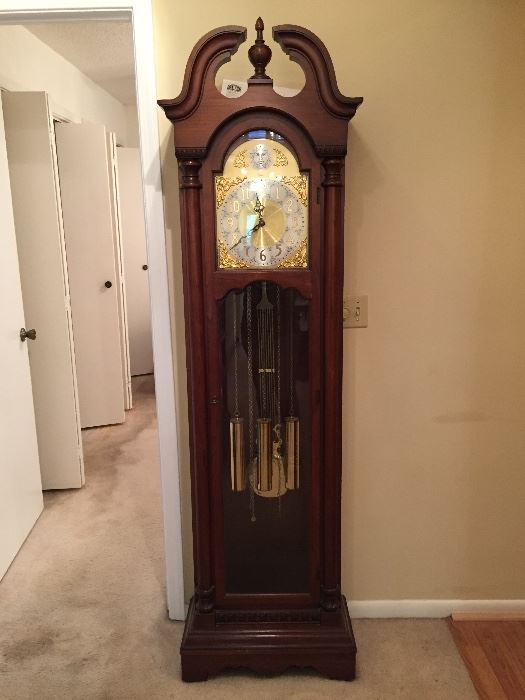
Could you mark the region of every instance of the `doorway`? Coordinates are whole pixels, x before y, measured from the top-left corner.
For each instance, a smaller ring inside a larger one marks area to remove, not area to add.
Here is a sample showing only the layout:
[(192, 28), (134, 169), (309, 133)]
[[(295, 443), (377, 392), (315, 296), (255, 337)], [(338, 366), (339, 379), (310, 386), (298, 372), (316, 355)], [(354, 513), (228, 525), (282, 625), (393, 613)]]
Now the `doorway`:
[(71, 2), (25, 3), (21, 11), (22, 3), (0, 3), (0, 23), (6, 24), (51, 21), (59, 19), (92, 21), (102, 19), (132, 20), (133, 24), (138, 94), (138, 115), (148, 251), (147, 264), (149, 268), (156, 384), (156, 404), (158, 417), (165, 533), (168, 606), (170, 617), (181, 620), (184, 616), (177, 449), (176, 422), (172, 362), (169, 304), (159, 157), (151, 17), (151, 9), (148, 4), (135, 0), (131, 2), (104, 2), (99, 0), (88, 5), (79, 2), (75, 3), (77, 10), (70, 11)]

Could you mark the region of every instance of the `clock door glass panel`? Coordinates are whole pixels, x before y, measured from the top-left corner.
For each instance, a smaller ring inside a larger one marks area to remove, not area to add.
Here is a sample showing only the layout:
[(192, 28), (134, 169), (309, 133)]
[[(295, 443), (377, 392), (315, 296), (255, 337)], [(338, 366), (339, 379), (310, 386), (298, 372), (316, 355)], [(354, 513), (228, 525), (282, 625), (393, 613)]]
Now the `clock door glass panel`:
[(223, 172), (215, 176), (217, 265), (219, 269), (265, 269), (308, 268), (308, 175), (300, 172), (292, 147), (277, 133), (263, 130), (249, 132), (235, 143), (227, 156)]
[(219, 302), (222, 338), (222, 379), (226, 410), (223, 415), (223, 490), (225, 537), (225, 587), (228, 594), (308, 592), (309, 586), (309, 553), (310, 455), (309, 306), (307, 301), (293, 289), (284, 290), (270, 282), (255, 282), (240, 291), (231, 291)]

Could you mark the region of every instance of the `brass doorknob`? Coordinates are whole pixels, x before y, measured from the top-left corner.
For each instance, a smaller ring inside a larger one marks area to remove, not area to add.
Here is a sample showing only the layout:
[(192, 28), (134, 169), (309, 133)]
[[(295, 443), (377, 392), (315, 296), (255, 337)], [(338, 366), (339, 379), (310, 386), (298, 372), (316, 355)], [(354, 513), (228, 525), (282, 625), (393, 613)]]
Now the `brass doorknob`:
[(26, 330), (25, 328), (21, 328), (20, 331), (20, 338), (23, 343), (27, 339), (35, 340), (36, 338), (36, 330), (34, 329)]

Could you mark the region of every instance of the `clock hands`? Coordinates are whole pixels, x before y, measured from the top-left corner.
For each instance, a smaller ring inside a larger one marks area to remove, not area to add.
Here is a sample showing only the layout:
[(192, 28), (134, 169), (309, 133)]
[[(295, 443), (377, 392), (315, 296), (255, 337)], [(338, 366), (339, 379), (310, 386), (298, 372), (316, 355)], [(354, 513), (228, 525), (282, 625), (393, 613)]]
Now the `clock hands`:
[(238, 246), (241, 242), (243, 240), (254, 233), (265, 225), (265, 221), (261, 218), (260, 218), (253, 228), (249, 230), (246, 234), (242, 235), (236, 243), (231, 247), (230, 246), (230, 250), (232, 250)]
[(262, 217), (262, 213), (265, 207), (261, 202), (257, 193), (256, 195), (256, 201), (254, 207), (254, 211), (259, 217), (257, 222), (246, 234), (242, 235), (239, 239), (230, 249), (231, 251), (235, 248), (246, 238), (254, 233), (261, 228), (265, 226), (265, 222)]

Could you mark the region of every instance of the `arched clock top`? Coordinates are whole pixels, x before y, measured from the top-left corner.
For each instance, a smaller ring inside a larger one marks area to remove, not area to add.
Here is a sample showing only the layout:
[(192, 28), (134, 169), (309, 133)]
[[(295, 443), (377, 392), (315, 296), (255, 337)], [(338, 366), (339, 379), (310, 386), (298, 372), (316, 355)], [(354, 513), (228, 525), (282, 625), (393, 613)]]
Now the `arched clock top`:
[(354, 115), (363, 98), (343, 97), (337, 86), (333, 65), (327, 49), (319, 38), (308, 30), (296, 25), (281, 25), (273, 28), (273, 36), (285, 53), (304, 70), (306, 81), (302, 90), (294, 97), (285, 97), (274, 92), (272, 79), (266, 74), (266, 67), (271, 57), (271, 51), (263, 39), (263, 23), (259, 17), (256, 26), (257, 38), (248, 53), (255, 70), (254, 75), (248, 79), (248, 90), (238, 98), (227, 98), (216, 89), (215, 80), (218, 69), (228, 61), (246, 39), (246, 28), (237, 26), (221, 27), (206, 34), (196, 45), (188, 61), (181, 93), (176, 99), (158, 101), (175, 128), (176, 155), (180, 159), (205, 157), (214, 134), (236, 114), (254, 114), (258, 112), (273, 112), (297, 123), (309, 135), (319, 157), (346, 155), (348, 122)]
[(306, 78), (305, 89), (312, 94), (312, 88), (316, 88), (315, 92), (320, 98), (325, 109), (340, 118), (351, 119), (359, 106), (363, 101), (363, 97), (344, 97), (338, 89), (333, 64), (329, 54), (323, 42), (312, 32), (304, 28), (294, 25), (280, 25), (273, 28), (272, 34), (274, 39), (281, 47), (291, 60), (298, 63), (304, 71)]
[(212, 83), (213, 88), (216, 73), (222, 65), (230, 61), (240, 45), (246, 40), (247, 32), (245, 27), (230, 25), (211, 30), (197, 42), (187, 62), (181, 93), (176, 98), (159, 100), (158, 104), (164, 111), (169, 120), (174, 123), (187, 118), (198, 106), (201, 101), (204, 89), (208, 83)]

